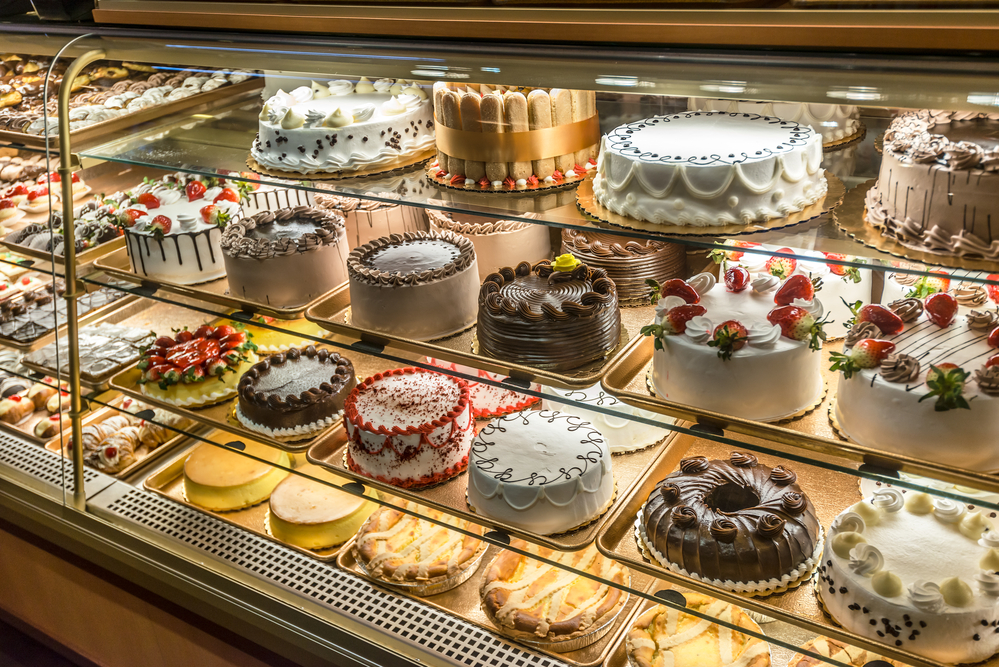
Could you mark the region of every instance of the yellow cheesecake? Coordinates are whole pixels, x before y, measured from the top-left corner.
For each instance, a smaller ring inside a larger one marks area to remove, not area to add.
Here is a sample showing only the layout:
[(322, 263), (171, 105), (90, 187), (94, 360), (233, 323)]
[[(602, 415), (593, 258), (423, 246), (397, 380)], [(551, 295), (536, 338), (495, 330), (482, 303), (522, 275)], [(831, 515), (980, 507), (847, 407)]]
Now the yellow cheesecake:
[[(266, 500), (275, 488), (289, 473), (290, 459), (287, 453), (254, 441), (244, 440), (245, 448), (242, 453), (207, 443), (201, 444), (187, 458), (184, 465), (184, 487), (187, 499), (192, 503), (206, 509), (218, 511), (230, 511), (245, 508)], [(243, 455), (244, 453), (274, 465), (269, 465)]]
[[(377, 507), (376, 503), (332, 488), (310, 478), (316, 478), (337, 484), (343, 484), (345, 480), (316, 466), (308, 465), (301, 469), (309, 478), (298, 475), (290, 475), (276, 487), (270, 497), (268, 523), (271, 535), (284, 542), (307, 549), (317, 550), (343, 544), (351, 538)], [(374, 490), (369, 490), (367, 495), (374, 495)]]
[(303, 339), (299, 334), (323, 338), (331, 334), (316, 324), (304, 318), (293, 320), (276, 320), (272, 317), (258, 316), (253, 319), (282, 328), (281, 332), (245, 323), (223, 322), (235, 326), (241, 327), (251, 336), (250, 340), (258, 347), (257, 352), (264, 355), (285, 352), (294, 347), (301, 347), (312, 343), (314, 341)]

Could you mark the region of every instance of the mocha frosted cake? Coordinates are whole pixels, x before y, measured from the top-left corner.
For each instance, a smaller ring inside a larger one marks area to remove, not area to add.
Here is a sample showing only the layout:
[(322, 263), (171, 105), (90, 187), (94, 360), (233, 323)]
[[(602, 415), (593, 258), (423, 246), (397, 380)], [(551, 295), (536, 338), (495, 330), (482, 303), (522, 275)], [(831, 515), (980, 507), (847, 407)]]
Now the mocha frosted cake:
[(480, 280), (484, 280), (490, 273), (506, 266), (514, 265), (520, 261), (535, 262), (551, 258), (552, 252), (549, 228), (542, 224), (535, 224), (518, 220), (503, 220), (427, 210), (433, 231), (450, 231), (467, 237), (475, 245)]

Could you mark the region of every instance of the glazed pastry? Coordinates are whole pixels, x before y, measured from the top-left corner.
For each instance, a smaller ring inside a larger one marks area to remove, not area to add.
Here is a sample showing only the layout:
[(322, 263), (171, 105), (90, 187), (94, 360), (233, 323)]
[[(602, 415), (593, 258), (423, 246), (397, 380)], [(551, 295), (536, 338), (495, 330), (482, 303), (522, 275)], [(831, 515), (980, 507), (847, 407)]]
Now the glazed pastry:
[(146, 446), (150, 451), (155, 449), (169, 440), (181, 434), (181, 432), (193, 423), (189, 420), (161, 409), (155, 409), (152, 421), (142, 421), (139, 428), (139, 438), (140, 444)]
[(135, 449), (138, 442), (138, 427), (128, 426), (108, 437), (97, 449), (86, 456), (85, 462), (103, 472), (111, 474), (120, 472), (136, 462)]
[[(852, 667), (863, 667), (871, 661), (883, 661), (894, 667), (903, 667), (901, 663), (887, 659), (875, 653), (846, 644), (838, 640), (820, 636), (803, 644), (802, 649), (822, 656), (843, 665), (848, 665)], [(788, 667), (827, 667), (829, 663), (801, 653), (796, 653), (788, 663)]]
[[(40, 410), (46, 407), (46, 403), (50, 398), (58, 393), (58, 389), (48, 383), (55, 383), (54, 378), (46, 377), (42, 382), (34, 384), (28, 391), (27, 397), (33, 404), (35, 410)], [(50, 410), (50, 412), (55, 412), (58, 410)]]
[(69, 424), (69, 420), (68, 415), (61, 414), (54, 414), (48, 418), (40, 421), (34, 426), (34, 435), (39, 438), (50, 439), (58, 436), (63, 428), (68, 430)]
[(68, 392), (63, 390), (52, 394), (46, 402), (45, 405), (46, 410), (50, 413), (57, 413), (69, 408), (70, 404), (70, 396)]
[(18, 395), (14, 395), (0, 401), (0, 421), (10, 424), (17, 424), (34, 412), (34, 404), (26, 398)]
[(17, 377), (11, 377), (1, 383), (0, 386), (0, 398), (8, 398), (16, 394), (20, 394), (28, 389), (28, 385), (24, 379)]
[(82, 435), (83, 446), (85, 451), (95, 451), (101, 443), (113, 433), (126, 427), (131, 425), (131, 420), (127, 417), (120, 415), (115, 415), (97, 424), (90, 424), (82, 428)]

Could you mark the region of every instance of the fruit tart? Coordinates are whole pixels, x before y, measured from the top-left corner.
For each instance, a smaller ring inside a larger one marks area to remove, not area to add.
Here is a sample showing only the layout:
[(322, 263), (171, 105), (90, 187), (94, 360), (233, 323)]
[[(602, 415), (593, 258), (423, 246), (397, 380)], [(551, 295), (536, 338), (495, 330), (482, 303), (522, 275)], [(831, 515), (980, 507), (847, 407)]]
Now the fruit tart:
[(174, 337), (160, 336), (145, 351), (137, 367), (143, 372), (139, 381), (143, 394), (159, 401), (182, 407), (201, 407), (218, 403), (235, 395), (239, 378), (248, 367), (257, 361), (256, 348), (248, 333), (227, 325), (214, 326), (204, 325), (193, 332), (186, 329), (176, 332)]

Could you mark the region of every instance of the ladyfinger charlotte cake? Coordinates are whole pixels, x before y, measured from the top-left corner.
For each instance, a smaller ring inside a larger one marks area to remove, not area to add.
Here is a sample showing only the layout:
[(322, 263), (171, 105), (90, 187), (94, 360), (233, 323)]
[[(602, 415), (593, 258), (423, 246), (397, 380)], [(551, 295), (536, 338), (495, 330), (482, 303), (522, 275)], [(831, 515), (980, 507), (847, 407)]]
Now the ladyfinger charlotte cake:
[(344, 80), (312, 83), (311, 87), (299, 87), (290, 92), (280, 91), (266, 101), (259, 115), (258, 133), (251, 150), (252, 158), (263, 168), (304, 174), (339, 173), (390, 165), (408, 157), (417, 156), (434, 148), (433, 108), (426, 91), (416, 83), (382, 79), (373, 83), (364, 78), (356, 83)]
[(808, 578), (817, 566), (823, 545), (822, 532), (811, 501), (798, 485), (796, 474), (782, 466), (771, 468), (759, 463), (753, 454), (734, 451), (728, 460), (709, 460), (701, 455), (683, 459), (678, 470), (667, 477), (656, 486), (638, 516), (638, 538), (661, 565), (672, 571), (731, 590), (752, 595), (766, 595), (793, 587)]
[(525, 261), (512, 268), (508, 266), (486, 277), (479, 292), (477, 330), (478, 348), (481, 354), (511, 362), (556, 370), (571, 369), (602, 359), (620, 343), (621, 326), (616, 287), (603, 270), (591, 268), (567, 253), (558, 257), (555, 262), (543, 261), (533, 265)]
[(596, 202), (615, 214), (657, 224), (688, 226), (747, 225), (796, 213), (824, 198), (827, 188), (822, 167), (822, 137), (811, 128), (795, 122), (758, 114), (697, 111), (650, 118), (617, 127), (602, 139), (593, 190)]
[(895, 239), (907, 247), (935, 253), (965, 257), (999, 259), (999, 173), (995, 170), (999, 159), (999, 115), (983, 115), (923, 110), (905, 113), (893, 120), (885, 134), (883, 154), (878, 181), (866, 196), (865, 220), (884, 235)]
[[(806, 276), (792, 275), (783, 281), (770, 273), (753, 274), (738, 266), (725, 272), (725, 284), (718, 284), (712, 274), (702, 273), (687, 282), (674, 278), (659, 287), (655, 323), (642, 328), (642, 334), (655, 337), (652, 378), (656, 393), (667, 400), (746, 419), (780, 420), (815, 405), (825, 391), (820, 369), (824, 335), (823, 306), (815, 296), (814, 286)], [(758, 391), (760, 381), (765, 383), (768, 391)]]
[[(592, 545), (581, 551), (558, 552), (516, 539), (511, 542), (511, 547), (550, 561), (544, 562), (516, 552), (504, 549), (487, 567), (479, 592), (482, 610), (502, 635), (556, 652), (573, 651), (593, 643), (607, 633), (628, 600), (628, 594), (620, 589), (631, 584), (628, 570), (603, 555)], [(562, 569), (559, 565), (590, 574), (593, 578), (579, 575)], [(612, 581), (616, 586), (606, 585), (604, 581)]]
[(368, 378), (354, 389), (346, 400), (344, 421), (348, 437), (346, 464), (353, 471), (389, 484), (406, 488), (424, 486), (445, 481), (464, 471), (468, 464), (469, 449), (474, 437), (474, 422), (467, 383), (463, 380), (439, 373), (412, 368), (388, 371)]
[(514, 265), (520, 261), (536, 262), (549, 259), (553, 256), (548, 226), (517, 220), (499, 220), (432, 210), (427, 210), (433, 231), (449, 231), (467, 237), (475, 247), (480, 280), (484, 280), (489, 274), (503, 267)]
[[(539, 398), (484, 382), (467, 380), (468, 383), (473, 414), (476, 419), (488, 418), (521, 411), (538, 402)], [(455, 363), (427, 357), (427, 363), (443, 370), (461, 373), (500, 384), (504, 380), (505, 376)], [(529, 386), (535, 392), (541, 391), (541, 384), (534, 383)]]
[(840, 370), (834, 415), (841, 430), (851, 439), (865, 446), (984, 472), (999, 468), (999, 453), (994, 445), (999, 426), (999, 324), (994, 310), (961, 309), (954, 294), (939, 291), (921, 299), (902, 299), (885, 306), (874, 304), (860, 308), (842, 354), (833, 354), (833, 370)]
[(292, 307), (307, 304), (347, 281), (346, 261), (348, 252), (344, 218), (335, 212), (301, 206), (259, 213), (233, 222), (224, 231), (220, 242), (231, 295), (275, 307)]
[(748, 114), (776, 117), (810, 127), (821, 136), (823, 144), (827, 145), (853, 138), (863, 130), (863, 125), (859, 119), (859, 110), (857, 106), (847, 105), (813, 104), (790, 102), (766, 102), (742, 100), (727, 100), (704, 98), (688, 98), (688, 109), (692, 111), (716, 111), (729, 113)]
[(269, 356), (250, 367), (240, 378), (238, 386), (238, 401), (235, 411), (237, 420), (249, 429), (283, 441), (296, 441), (310, 438), (325, 430), (342, 417), (345, 400), (357, 383), (352, 362), (336, 353), (310, 346), (300, 349), (296, 348)]
[(218, 511), (232, 511), (249, 507), (268, 499), (275, 488), (289, 473), (291, 461), (287, 453), (251, 440), (245, 440), (242, 453), (209, 443), (203, 443), (193, 450), (184, 463), (184, 493), (188, 501), (206, 509)]
[(614, 496), (615, 488), (610, 453), (601, 434), (587, 422), (573, 415), (547, 411), (524, 411), (495, 419), (480, 430), (471, 447), (467, 496), (472, 509), (483, 516), (537, 534), (547, 535), (566, 532), (586, 524), (601, 515), (609, 506)]
[(479, 283), (474, 245), (466, 238), (450, 232), (414, 232), (380, 238), (355, 249), (349, 254), (347, 264), (351, 305), (351, 322), (354, 326), (417, 340), (431, 340), (453, 335), (471, 327), (475, 320), (475, 297)]
[(944, 663), (975, 663), (993, 656), (999, 649), (999, 538), (990, 519), (958, 502), (911, 491), (904, 495), (895, 488), (887, 488), (847, 509), (834, 520), (820, 565), (817, 586), (823, 604), (837, 622), (854, 633)]
[[(431, 180), (451, 186), (484, 191), (508, 191), (557, 185), (582, 178), (594, 167), (599, 134), (595, 92), (561, 89), (526, 89), (437, 82), (433, 89), (437, 128), (437, 159), (428, 170)], [(504, 140), (504, 135), (516, 134), (516, 141)]]

